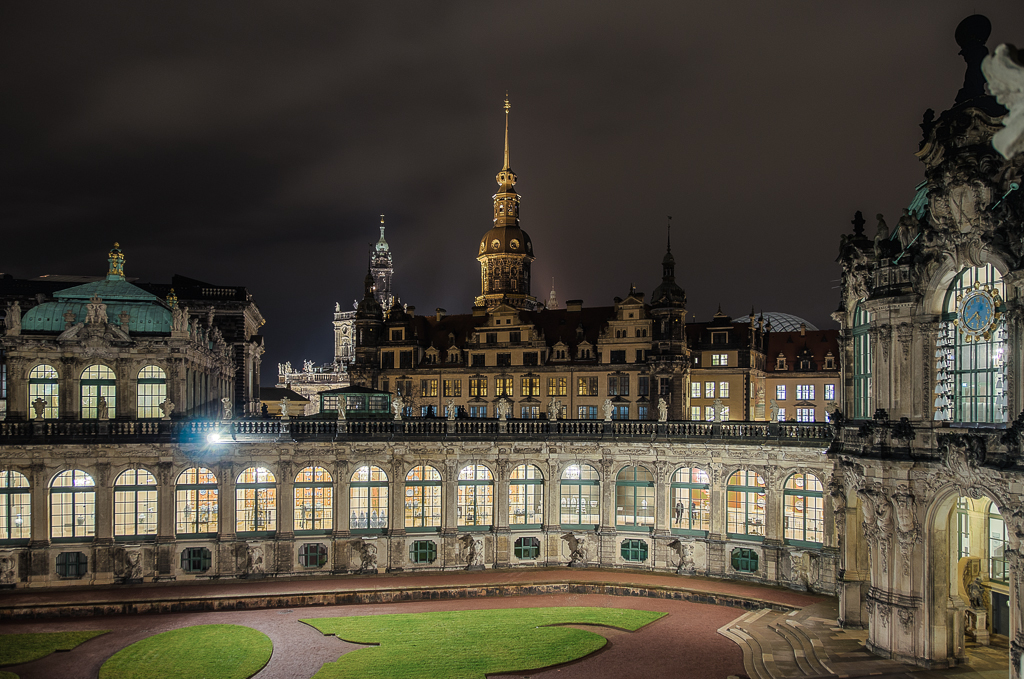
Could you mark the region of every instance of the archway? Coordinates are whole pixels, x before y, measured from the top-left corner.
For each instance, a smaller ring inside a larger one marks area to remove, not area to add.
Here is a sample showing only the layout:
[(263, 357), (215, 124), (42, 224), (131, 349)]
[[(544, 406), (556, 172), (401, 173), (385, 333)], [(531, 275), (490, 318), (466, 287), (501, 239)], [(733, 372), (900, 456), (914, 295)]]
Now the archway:
[(1018, 615), (1013, 614), (1017, 594), (1008, 562), (1009, 536), (999, 509), (1000, 501), (997, 494), (987, 489), (965, 495), (950, 487), (940, 491), (927, 514), (924, 591), (926, 596), (923, 630), (925, 658), (936, 665), (968, 662), (969, 656), (973, 656), (972, 665), (1003, 658), (1011, 667), (1010, 677), (1021, 679), (1020, 667), (1012, 667), (1010, 643), (1016, 633)]

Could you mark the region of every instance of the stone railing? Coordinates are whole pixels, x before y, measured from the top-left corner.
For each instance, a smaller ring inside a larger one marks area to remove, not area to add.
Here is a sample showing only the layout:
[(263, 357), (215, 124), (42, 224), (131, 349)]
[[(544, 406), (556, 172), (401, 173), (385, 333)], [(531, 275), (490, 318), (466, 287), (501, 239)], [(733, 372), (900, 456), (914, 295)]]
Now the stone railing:
[(557, 420), (460, 418), (453, 420), (434, 418), (409, 418), (401, 420), (348, 420), (304, 418), (270, 418), (223, 421), (206, 419), (121, 421), (0, 421), (0, 444), (6, 443), (163, 442), (294, 440), (343, 440), (408, 438), (523, 439), (617, 439), (640, 438), (651, 440), (781, 440), (819, 445), (832, 441), (832, 428), (824, 423), (713, 422), (690, 421), (661, 422), (626, 420)]

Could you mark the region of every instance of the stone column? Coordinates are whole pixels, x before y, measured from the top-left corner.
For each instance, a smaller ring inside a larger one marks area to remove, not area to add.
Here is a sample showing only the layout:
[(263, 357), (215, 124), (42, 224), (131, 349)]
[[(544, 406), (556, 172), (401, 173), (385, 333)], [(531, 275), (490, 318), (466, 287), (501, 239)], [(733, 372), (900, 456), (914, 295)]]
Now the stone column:
[(494, 561), (496, 567), (509, 567), (511, 563), (511, 531), (509, 521), (509, 496), (510, 486), (509, 479), (512, 463), (507, 459), (498, 459), (494, 466), (496, 471), (494, 488), (495, 500), (494, 504), (495, 514), (493, 521), (493, 530), (495, 534)]
[(559, 464), (557, 458), (550, 457), (546, 469), (544, 489), (545, 495), (545, 510), (544, 521), (546, 544), (542, 554), (547, 565), (555, 565), (563, 562), (562, 556), (560, 486)]
[(156, 474), (158, 482), (157, 493), (157, 505), (158, 527), (156, 539), (156, 554), (154, 568), (156, 577), (168, 576), (172, 574), (175, 564), (173, 544), (176, 538), (175, 495), (175, 478), (173, 474), (173, 458), (160, 458)]
[(391, 468), (392, 481), (390, 485), (389, 504), (389, 530), (388, 571), (400, 571), (404, 569), (407, 552), (405, 548), (405, 537), (406, 533), (405, 520), (405, 485), (406, 473), (404, 463), (399, 459), (393, 459)]
[(30, 563), (28, 577), (29, 587), (36, 583), (44, 585), (50, 581), (50, 563), (48, 549), (50, 542), (49, 501), (49, 479), (53, 471), (48, 469), (40, 462), (36, 462), (30, 467), (29, 478), (31, 489), (31, 518)]
[(219, 480), (219, 506), (218, 510), (219, 522), (219, 540), (223, 543), (235, 541), (235, 474), (236, 470), (234, 465), (229, 462), (220, 463), (218, 472)]
[(349, 556), (350, 550), (347, 544), (350, 538), (349, 521), (348, 466), (346, 462), (340, 461), (335, 464), (333, 483), (334, 503), (333, 530), (332, 535), (333, 573), (344, 572), (349, 568)]
[(445, 459), (443, 468), (439, 470), (442, 476), (442, 519), (441, 542), (441, 567), (456, 565), (459, 559), (459, 550), (457, 542), (458, 532), (457, 497), (459, 467), (455, 459)]
[(600, 462), (601, 472), (601, 509), (600, 522), (598, 530), (600, 548), (594, 554), (596, 559), (602, 564), (615, 564), (615, 536), (616, 532), (615, 495), (615, 486), (614, 463), (611, 458), (602, 458)]
[(653, 466), (655, 478), (655, 518), (654, 535), (671, 535), (672, 506), (671, 501), (671, 475), (673, 470), (667, 461), (656, 461)]

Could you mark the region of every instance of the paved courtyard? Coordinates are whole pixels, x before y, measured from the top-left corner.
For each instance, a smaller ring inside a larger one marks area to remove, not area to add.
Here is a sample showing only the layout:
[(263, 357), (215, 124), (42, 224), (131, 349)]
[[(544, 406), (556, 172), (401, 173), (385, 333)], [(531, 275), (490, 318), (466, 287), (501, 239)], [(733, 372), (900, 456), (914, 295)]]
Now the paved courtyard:
[[(558, 606), (600, 606), (660, 611), (668, 615), (635, 632), (592, 627), (610, 641), (602, 650), (578, 661), (532, 673), (519, 672), (506, 676), (592, 679), (642, 677), (720, 677), (857, 676), (924, 677), (958, 676), (987, 679), (1006, 676), (1006, 649), (992, 649), (976, 657), (974, 666), (929, 672), (874, 657), (863, 649), (864, 633), (836, 628), (834, 599), (745, 583), (624, 571), (549, 569), (537, 571), (490, 571), (337, 578), (300, 581), (257, 581), (166, 586), (156, 585), (52, 591), (17, 591), (0, 595), (0, 615), (9, 617), (16, 611), (51, 609), (65, 616), (0, 621), (0, 633), (109, 629), (113, 633), (96, 638), (69, 652), (57, 653), (32, 663), (6, 668), (24, 679), (94, 678), (107, 658), (123, 647), (159, 632), (197, 624), (234, 624), (250, 626), (270, 636), (275, 652), (258, 679), (306, 679), (321, 667), (358, 646), (322, 634), (298, 621), (304, 618), (456, 610)], [(144, 608), (157, 602), (164, 610), (176, 602), (247, 609), (68, 617), (98, 604), (116, 602)], [(388, 592), (420, 592), (421, 600), (343, 605), (285, 606), (300, 594), (342, 597), (358, 592), (362, 598), (386, 597)], [(546, 591), (550, 593), (480, 597), (486, 592)], [(762, 609), (756, 602), (773, 605)]]

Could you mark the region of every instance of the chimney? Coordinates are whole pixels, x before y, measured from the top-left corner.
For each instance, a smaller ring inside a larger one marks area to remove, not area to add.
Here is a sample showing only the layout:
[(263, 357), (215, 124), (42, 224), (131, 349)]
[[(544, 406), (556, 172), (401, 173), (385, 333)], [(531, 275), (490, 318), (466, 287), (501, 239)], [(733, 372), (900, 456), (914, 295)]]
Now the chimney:
[(800, 334), (803, 338), (806, 334), (806, 324), (801, 322), (800, 327)]
[(411, 316), (415, 316), (415, 311), (416, 307), (412, 305), (407, 305), (405, 308), (406, 313), (407, 313)]
[(444, 318), (446, 314), (446, 310), (439, 307), (435, 309), (435, 317), (436, 321), (440, 321)]
[(572, 312), (582, 312), (583, 302), (584, 301), (576, 299), (578, 300), (568, 300), (566, 303), (566, 307), (567, 311)]

